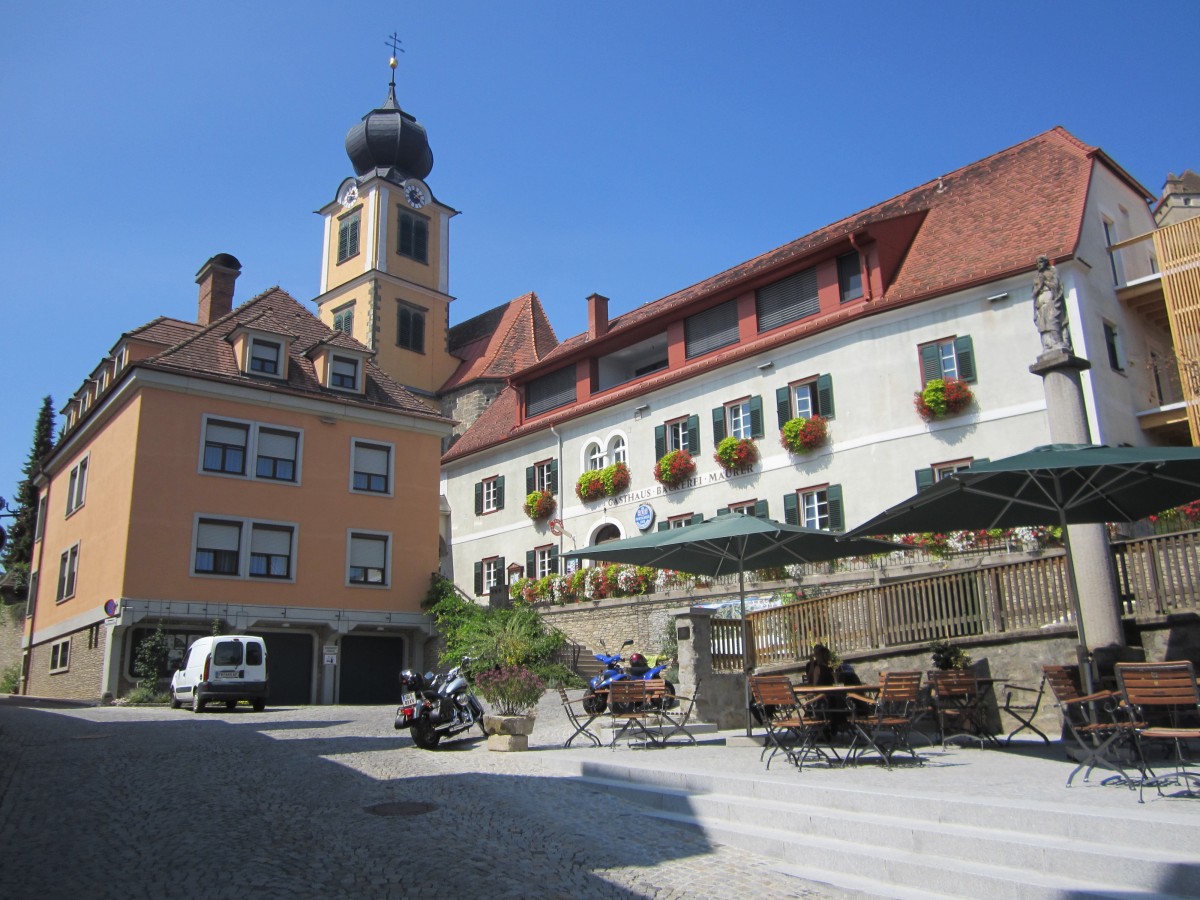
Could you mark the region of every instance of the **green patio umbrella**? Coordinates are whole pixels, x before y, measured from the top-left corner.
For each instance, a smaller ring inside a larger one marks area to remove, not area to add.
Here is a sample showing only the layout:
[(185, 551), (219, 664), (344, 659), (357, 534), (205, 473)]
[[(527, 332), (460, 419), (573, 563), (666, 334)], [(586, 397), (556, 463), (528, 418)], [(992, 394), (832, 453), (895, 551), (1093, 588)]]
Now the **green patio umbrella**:
[[(1070, 524), (1132, 522), (1161, 511), (1200, 498), (1200, 447), (1117, 447), (1083, 444), (1046, 445), (1008, 458), (973, 464), (969, 469), (949, 476), (846, 533), (848, 538), (872, 535), (1044, 525), (1061, 526), (1067, 558), (1068, 594), (1078, 633), (1082, 665), (1088, 653), (1067, 529)], [(1085, 677), (1091, 686), (1091, 666), (1085, 666)]]
[(747, 734), (750, 735), (748, 632), (745, 607), (745, 571), (792, 564), (819, 562), (850, 556), (862, 556), (902, 549), (897, 544), (865, 538), (843, 541), (833, 532), (805, 528), (747, 515), (731, 514), (702, 523), (605, 543), (563, 554), (567, 559), (585, 559), (671, 569), (693, 574), (715, 577), (737, 573), (742, 624), (743, 654), (746, 695)]

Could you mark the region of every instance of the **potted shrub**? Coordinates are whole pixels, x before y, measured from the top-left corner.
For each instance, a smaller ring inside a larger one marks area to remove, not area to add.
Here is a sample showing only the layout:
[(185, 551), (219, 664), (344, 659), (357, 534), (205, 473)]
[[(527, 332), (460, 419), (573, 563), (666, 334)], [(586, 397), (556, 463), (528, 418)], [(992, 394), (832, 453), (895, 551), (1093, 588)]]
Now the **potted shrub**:
[(688, 479), (695, 472), (695, 463), (693, 458), (687, 450), (673, 450), (666, 454), (657, 461), (654, 468), (654, 478), (666, 487), (673, 487)]
[(933, 665), (936, 669), (944, 671), (966, 669), (971, 663), (971, 659), (961, 647), (952, 644), (945, 640), (939, 640), (930, 644)]
[(919, 415), (927, 422), (958, 414), (972, 402), (973, 396), (969, 386), (960, 379), (935, 379), (928, 381), (923, 389), (914, 394), (914, 405)]
[(726, 471), (744, 471), (750, 468), (758, 459), (759, 454), (754, 439), (728, 436), (719, 443), (713, 456), (714, 460)]
[(512, 751), (528, 749), (528, 735), (532, 732), (535, 719), (532, 713), (546, 689), (545, 682), (529, 668), (519, 665), (498, 667), (481, 673), (475, 679), (475, 688), (494, 711), (484, 716), (483, 726), (488, 735), (488, 749), (493, 750)]
[(786, 422), (780, 432), (781, 445), (790, 452), (797, 454), (808, 453), (825, 444), (827, 439), (827, 418), (817, 415), (809, 417), (796, 417)]
[(531, 520), (538, 521), (544, 519), (551, 515), (556, 508), (556, 502), (550, 491), (542, 490), (529, 493), (524, 502), (524, 512)]

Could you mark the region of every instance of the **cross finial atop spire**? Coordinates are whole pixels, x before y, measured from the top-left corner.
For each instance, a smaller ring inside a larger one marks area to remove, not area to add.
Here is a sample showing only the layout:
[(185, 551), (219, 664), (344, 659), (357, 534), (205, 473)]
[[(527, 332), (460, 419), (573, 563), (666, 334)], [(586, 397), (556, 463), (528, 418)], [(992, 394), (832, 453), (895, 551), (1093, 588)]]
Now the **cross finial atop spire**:
[(389, 62), (389, 66), (392, 71), (390, 84), (393, 89), (395, 85), (395, 70), (398, 64), (397, 54), (405, 51), (399, 46), (401, 42), (396, 32), (394, 32), (384, 44), (391, 46), (392, 52)]

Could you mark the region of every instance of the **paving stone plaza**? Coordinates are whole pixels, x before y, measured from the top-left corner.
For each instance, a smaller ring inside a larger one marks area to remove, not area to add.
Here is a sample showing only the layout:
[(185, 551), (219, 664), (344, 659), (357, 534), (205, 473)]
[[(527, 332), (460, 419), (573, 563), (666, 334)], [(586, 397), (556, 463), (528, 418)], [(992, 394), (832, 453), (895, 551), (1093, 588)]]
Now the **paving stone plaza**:
[[(18, 706), (15, 699), (0, 701), (0, 893), (5, 898), (375, 898), (848, 897), (836, 888), (807, 882), (773, 860), (709, 842), (700, 832), (645, 816), (638, 807), (570, 778), (541, 759), (562, 740), (565, 721), (557, 701), (544, 700), (529, 754), (488, 753), (479, 735), (452, 741), (433, 753), (419, 750), (392, 726), (392, 708), (326, 706), (196, 714), (160, 708)], [(617, 754), (646, 754), (622, 748)]]

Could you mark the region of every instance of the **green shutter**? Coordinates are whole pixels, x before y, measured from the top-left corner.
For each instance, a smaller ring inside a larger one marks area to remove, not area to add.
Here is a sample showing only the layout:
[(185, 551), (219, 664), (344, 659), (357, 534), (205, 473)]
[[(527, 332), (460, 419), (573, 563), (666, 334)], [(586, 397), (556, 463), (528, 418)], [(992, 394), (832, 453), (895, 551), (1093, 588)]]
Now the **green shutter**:
[(659, 521), (657, 530), (661, 532), (666, 531), (670, 529), (670, 524), (668, 520)]
[(535, 466), (528, 466), (526, 469), (526, 495), (534, 491), (536, 482), (535, 475)]
[(763, 410), (762, 399), (760, 395), (756, 395), (751, 397), (749, 402), (750, 412), (752, 438), (759, 439), (764, 438), (763, 421)]
[(549, 571), (554, 574), (558, 574), (559, 570), (559, 551), (557, 546), (552, 546), (550, 552), (549, 567)]
[(481, 596), (483, 592), (483, 570), (482, 562), (476, 562), (474, 565), (474, 592), (476, 596)]
[(935, 343), (921, 348), (920, 354), (922, 374), (922, 386), (931, 380), (942, 377), (939, 349)]
[(834, 404), (831, 374), (826, 373), (818, 376), (816, 384), (817, 402), (817, 414), (830, 419), (834, 416)]
[(930, 488), (934, 483), (934, 473), (932, 467), (916, 470), (915, 474), (917, 491), (919, 492)]
[(505, 479), (503, 475), (497, 477), (496, 506), (497, 510), (504, 508), (504, 483)]
[(498, 584), (503, 586), (506, 596), (508, 592), (507, 587), (507, 582), (508, 574), (506, 570), (505, 557), (499, 557), (497, 561), (498, 569)]
[(689, 525), (695, 525), (703, 523), (704, 519), (703, 514), (697, 513), (690, 518)]
[(699, 454), (701, 448), (699, 436), (699, 419), (698, 415), (693, 415), (688, 417), (687, 424), (687, 429), (688, 451), (694, 456)]
[(483, 508), (482, 490), (483, 486), (482, 482), (475, 482), (475, 515), (482, 515)]
[(799, 500), (798, 495), (794, 492), (784, 495), (785, 523), (793, 525), (799, 525)]
[(844, 514), (842, 494), (842, 488), (840, 484), (836, 484), (827, 486), (826, 491), (830, 522), (830, 530), (839, 532), (844, 530)]
[(728, 507), (724, 507), (717, 510), (717, 516), (719, 517), (729, 515), (731, 511)]
[(549, 483), (548, 487), (551, 493), (558, 494), (558, 481), (559, 467), (557, 459), (552, 459), (550, 465)]
[(763, 519), (769, 518), (768, 502), (765, 498), (756, 502), (754, 510), (754, 516)]
[(712, 409), (712, 415), (714, 442), (714, 446), (719, 444), (726, 436), (725, 417), (725, 409), (723, 406)]
[(654, 429), (655, 453), (655, 460), (661, 459), (666, 453), (666, 443), (665, 426), (659, 425)]
[(979, 458), (973, 459), (970, 464), (970, 468), (974, 468), (975, 465), (987, 463), (989, 460), (989, 458), (985, 457), (983, 458)]
[(525, 576), (528, 578), (532, 578), (536, 577), (536, 552), (532, 550), (526, 552), (526, 559)]
[(777, 412), (780, 430), (792, 418), (791, 409), (791, 396), (789, 387), (777, 388), (776, 394)]
[(976, 382), (976, 371), (973, 350), (973, 342), (968, 334), (955, 339), (954, 345), (959, 377), (963, 381), (972, 383)]

